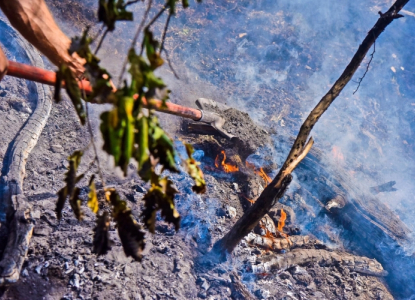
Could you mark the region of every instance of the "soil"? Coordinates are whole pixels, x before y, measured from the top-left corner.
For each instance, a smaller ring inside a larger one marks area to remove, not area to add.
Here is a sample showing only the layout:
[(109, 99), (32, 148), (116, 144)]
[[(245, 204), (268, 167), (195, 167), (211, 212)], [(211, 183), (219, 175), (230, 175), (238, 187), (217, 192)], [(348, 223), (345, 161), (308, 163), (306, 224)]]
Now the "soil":
[[(148, 234), (143, 262), (137, 263), (125, 257), (113, 223), (109, 232), (114, 243), (111, 252), (100, 258), (91, 253), (93, 228), (96, 219), (88, 209), (84, 209), (85, 217), (83, 222), (77, 222), (68, 204), (64, 209), (62, 221), (58, 222), (55, 213), (56, 193), (62, 186), (67, 165), (66, 158), (75, 150), (84, 149), (85, 153), (80, 169), (87, 174), (80, 184), (84, 201), (88, 190), (88, 179), (97, 169), (87, 169), (94, 156), (87, 130), (80, 125), (71, 103), (65, 98), (60, 104), (54, 104), (49, 121), (27, 163), (27, 176), (24, 183), (24, 193), (33, 206), (36, 224), (27, 259), (17, 284), (1, 291), (0, 299), (48, 299), (244, 299), (240, 290), (254, 299), (393, 299), (383, 279), (359, 273), (339, 265), (327, 265), (323, 263), (306, 263), (275, 274), (254, 274), (249, 271), (250, 259), (265, 255), (267, 251), (242, 241), (228, 261), (211, 267), (203, 261), (211, 246), (224, 235), (250, 204), (246, 198), (252, 199), (259, 195), (267, 182), (245, 167), (245, 159), (250, 155), (269, 161), (266, 155), (273, 156), (273, 152), (259, 149), (267, 136), (261, 127), (274, 134), (275, 124), (280, 124), (283, 117), (287, 126), (299, 123), (298, 116), (284, 107), (284, 101), (279, 101), (288, 95), (283, 88), (276, 94), (265, 88), (259, 91), (258, 98), (262, 104), (254, 112), (279, 110), (284, 115), (263, 126), (269, 114), (264, 112), (261, 125), (250, 123), (245, 114), (234, 108), (226, 112), (229, 119), (225, 128), (247, 138), (251, 143), (249, 155), (243, 154), (228, 141), (201, 135), (185, 135), (177, 129), (181, 127), (177, 119), (167, 118), (162, 121), (173, 138), (186, 139), (194, 144), (202, 164), (207, 184), (207, 193), (200, 197), (191, 192), (192, 181), (184, 172), (170, 175), (181, 192), (175, 200), (182, 219), (179, 233), (159, 219), (155, 235)], [(28, 115), (28, 110), (34, 101), (30, 83), (7, 77), (0, 85), (0, 139), (0, 158)], [(189, 104), (194, 95), (193, 74), (186, 74), (185, 70), (191, 70), (203, 78), (214, 78), (213, 83), (205, 83), (211, 95), (218, 95), (225, 91), (230, 98), (237, 83), (231, 80), (227, 81), (228, 86), (219, 83), (232, 73), (231, 62), (227, 64), (228, 70), (214, 70), (207, 64), (205, 72), (186, 64), (181, 56), (176, 56), (172, 50), (175, 63), (182, 70), (179, 75), (186, 84), (173, 91), (173, 95), (183, 99), (183, 104)], [(132, 210), (134, 216), (138, 221), (143, 204), (141, 200), (148, 186), (137, 177), (134, 165), (130, 165), (128, 177), (122, 177), (120, 170), (112, 170), (110, 157), (100, 153), (106, 185), (115, 186)], [(92, 24), (88, 3), (49, 0), (48, 3), (55, 14), (61, 15), (63, 21), (77, 27)], [(238, 155), (244, 159), (232, 158), (241, 165), (239, 174), (228, 174), (214, 167), (214, 161), (221, 148), (229, 152), (229, 158)], [(282, 200), (288, 208), (293, 207), (298, 214), (311, 218), (314, 208), (305, 202), (299, 192), (292, 191)], [(217, 18), (213, 9), (233, 9), (235, 1), (207, 2), (207, 8), (197, 7), (208, 20)], [(171, 31), (181, 35), (176, 45), (170, 36), (165, 43), (168, 48), (184, 51), (186, 39), (177, 25)], [(308, 234), (296, 220), (293, 210), (285, 230), (291, 234)], [(98, 137), (99, 114), (104, 108), (91, 105), (91, 115), (97, 144), (102, 143)], [(271, 47), (265, 52), (273, 62), (285, 64)], [(331, 251), (343, 252), (342, 241), (324, 246)], [(194, 13), (191, 9), (190, 20), (194, 27), (190, 34), (195, 35), (202, 25), (194, 21)], [(210, 41), (212, 48), (219, 47), (220, 59), (224, 58), (219, 41), (228, 37)], [(301, 58), (308, 65), (315, 67), (315, 61), (302, 51)], [(261, 42), (261, 37), (250, 33), (248, 42)], [(263, 167), (267, 173), (276, 170), (275, 163), (272, 159), (272, 164)], [(272, 33), (282, 39), (290, 34), (282, 31)], [(287, 44), (295, 48), (295, 39), (289, 38)], [(246, 111), (255, 108), (251, 101), (247, 104)], [(237, 28), (230, 28), (229, 35), (235, 36)], [(297, 96), (290, 94), (290, 102), (302, 92), (296, 89)], [(16, 98), (27, 105), (14, 105)], [(264, 100), (270, 101), (274, 107), (266, 106)], [(259, 129), (256, 131), (245, 131), (247, 127)], [(284, 18), (278, 15), (274, 22), (280, 21)], [(333, 240), (339, 236), (333, 229)], [(262, 62), (265, 74), (267, 62)], [(192, 58), (201, 61), (203, 57)], [(215, 84), (225, 89), (215, 88)], [(255, 51), (251, 44), (250, 51)]]

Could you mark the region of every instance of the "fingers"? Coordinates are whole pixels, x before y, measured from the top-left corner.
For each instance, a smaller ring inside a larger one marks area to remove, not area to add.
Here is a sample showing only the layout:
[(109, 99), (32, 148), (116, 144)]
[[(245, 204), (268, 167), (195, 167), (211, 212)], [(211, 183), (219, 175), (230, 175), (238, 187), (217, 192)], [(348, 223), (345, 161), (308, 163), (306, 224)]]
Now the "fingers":
[(8, 61), (4, 53), (0, 47), (0, 79), (1, 81), (5, 74), (6, 75), (8, 68)]
[(71, 59), (68, 65), (71, 70), (79, 80), (83, 79), (84, 76), (83, 75), (85, 72), (85, 68), (84, 66), (86, 62), (86, 60), (82, 58), (75, 52), (74, 52), (71, 57)]

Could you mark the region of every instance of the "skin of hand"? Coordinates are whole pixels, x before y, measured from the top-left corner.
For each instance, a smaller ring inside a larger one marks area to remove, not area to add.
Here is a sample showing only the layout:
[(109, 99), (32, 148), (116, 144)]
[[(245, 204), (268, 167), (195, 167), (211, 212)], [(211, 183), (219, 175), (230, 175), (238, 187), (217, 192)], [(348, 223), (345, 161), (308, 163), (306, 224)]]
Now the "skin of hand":
[[(64, 63), (68, 65), (78, 78), (85, 72), (84, 66), (85, 60), (81, 58), (75, 53), (71, 56), (68, 52), (71, 42), (69, 38), (61, 31), (55, 22), (44, 0), (0, 0), (0, 7), (9, 20), (12, 25), (16, 29), (32, 44), (48, 58), (53, 63), (58, 66)], [(7, 68), (7, 61), (5, 65), (3, 61), (5, 59), (3, 51), (0, 50), (0, 81), (3, 75), (2, 70)]]
[(8, 61), (4, 53), (0, 47), (0, 80), (2, 80), (2, 79), (7, 72), (8, 65)]

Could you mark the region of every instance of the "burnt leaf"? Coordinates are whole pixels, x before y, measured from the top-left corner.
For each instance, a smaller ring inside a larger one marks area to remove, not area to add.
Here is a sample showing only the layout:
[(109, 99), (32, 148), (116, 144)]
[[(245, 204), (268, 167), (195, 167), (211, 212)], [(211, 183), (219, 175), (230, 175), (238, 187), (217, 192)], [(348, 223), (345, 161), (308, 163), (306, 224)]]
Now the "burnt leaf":
[(145, 246), (145, 235), (143, 231), (141, 231), (141, 227), (134, 219), (131, 213), (131, 211), (127, 206), (126, 202), (120, 199), (119, 195), (112, 189), (110, 196), (110, 200), (113, 207), (113, 218), (117, 225), (118, 229), (118, 233), (126, 256), (131, 256), (137, 261), (141, 261), (142, 256), (142, 252)]
[[(81, 98), (81, 91), (79, 87), (78, 82), (75, 76), (67, 65), (62, 64), (57, 72), (56, 78), (62, 79), (59, 81), (63, 81), (68, 95), (71, 100), (80, 119), (82, 125), (86, 124), (85, 123), (86, 114), (84, 108)], [(57, 93), (55, 89), (55, 100), (58, 101), (60, 100), (60, 96), (57, 96)]]
[(92, 175), (90, 179), (89, 186), (88, 200), (87, 204), (90, 209), (96, 214), (98, 213), (99, 209), (99, 204), (97, 196), (96, 188), (95, 183), (95, 175)]
[(120, 20), (129, 21), (133, 20), (133, 13), (126, 10), (126, 5), (123, 0), (99, 0), (98, 17), (99, 22), (103, 22), (107, 27), (109, 31), (113, 31), (115, 28), (115, 23)]
[(134, 141), (135, 121), (133, 115), (133, 111), (134, 101), (133, 97), (123, 95), (123, 90), (121, 90), (115, 94), (117, 97), (117, 105), (110, 111), (104, 112), (101, 116), (101, 120), (102, 120), (100, 128), (104, 141), (103, 149), (109, 154), (113, 156), (116, 166), (120, 166), (126, 175), (127, 171), (127, 168), (134, 149)]
[(177, 232), (180, 226), (180, 216), (175, 208), (174, 201), (174, 196), (178, 191), (174, 186), (172, 181), (166, 178), (162, 178), (157, 180), (157, 182), (153, 182), (151, 187), (146, 194), (143, 199), (145, 203), (144, 209), (141, 215), (144, 223), (146, 227), (150, 232), (155, 233), (155, 228), (156, 214), (159, 209), (161, 211), (161, 215), (165, 220), (166, 222), (174, 224)]
[(83, 219), (83, 214), (81, 208), (81, 201), (79, 198), (79, 196), (81, 191), (77, 186), (74, 190), (73, 194), (70, 198), (69, 201), (72, 209), (77, 219), (80, 221)]
[(111, 251), (111, 245), (112, 243), (109, 237), (108, 231), (109, 233), (110, 220), (109, 216), (107, 212), (104, 212), (102, 215), (98, 216), (96, 222), (96, 226), (94, 229), (93, 245), (93, 249), (92, 252), (98, 255), (98, 256), (107, 254), (110, 249)]
[(65, 179), (64, 180), (66, 184), (62, 189), (58, 191), (58, 200), (56, 206), (56, 210), (57, 218), (60, 220), (62, 216), (61, 212), (65, 204), (67, 197), (69, 196), (71, 205), (77, 218), (80, 219), (82, 215), (81, 211), (79, 206), (79, 211), (77, 210), (78, 204), (77, 202), (79, 194), (79, 189), (76, 189), (75, 186), (83, 177), (84, 175), (76, 176), (77, 171), (80, 164), (83, 153), (82, 151), (75, 151), (72, 155), (68, 157), (69, 164), (68, 169), (65, 175)]
[(196, 161), (192, 156), (194, 152), (194, 148), (189, 144), (185, 144), (186, 150), (188, 157), (185, 161), (186, 166), (188, 174), (190, 175), (195, 182), (195, 185), (191, 188), (197, 193), (205, 193), (206, 191), (206, 182), (205, 182), (203, 173), (199, 166), (200, 162)]

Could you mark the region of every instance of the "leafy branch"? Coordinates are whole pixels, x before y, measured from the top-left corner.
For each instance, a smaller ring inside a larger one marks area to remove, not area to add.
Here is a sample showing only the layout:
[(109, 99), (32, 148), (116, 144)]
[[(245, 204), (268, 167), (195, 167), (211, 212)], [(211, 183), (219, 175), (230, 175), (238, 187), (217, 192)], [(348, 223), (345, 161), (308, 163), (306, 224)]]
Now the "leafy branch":
[[(178, 231), (180, 224), (180, 216), (175, 207), (174, 199), (177, 191), (170, 179), (162, 176), (164, 170), (171, 172), (179, 172), (175, 159), (177, 155), (172, 140), (161, 127), (152, 109), (144, 110), (143, 101), (145, 97), (151, 108), (152, 98), (157, 89), (166, 89), (164, 81), (153, 72), (164, 64), (164, 60), (161, 56), (171, 16), (175, 13), (177, 0), (168, 0), (161, 10), (145, 25), (153, 0), (149, 0), (146, 11), (134, 37), (121, 71), (118, 90), (114, 89), (111, 80), (112, 76), (101, 66), (97, 54), (108, 32), (114, 31), (117, 21), (133, 21), (133, 15), (126, 7), (139, 1), (109, 0), (99, 0), (98, 20), (104, 24), (104, 31), (93, 54), (90, 49), (93, 39), (88, 36), (88, 28), (81, 36), (72, 39), (70, 54), (75, 52), (86, 61), (85, 68), (85, 76), (91, 82), (92, 92), (88, 95), (82, 94), (75, 76), (66, 65), (62, 65), (57, 74), (55, 100), (59, 101), (60, 97), (59, 90), (63, 82), (82, 124), (87, 124), (94, 150), (100, 179), (103, 185), (105, 196), (100, 205), (95, 185), (95, 174), (90, 178), (87, 206), (97, 215), (97, 221), (94, 233), (93, 252), (99, 255), (106, 254), (111, 247), (108, 232), (111, 220), (117, 224), (118, 233), (126, 255), (140, 261), (145, 244), (144, 238), (145, 234), (138, 222), (134, 219), (125, 201), (121, 200), (115, 189), (109, 189), (105, 185), (93, 136), (92, 127), (89, 121), (88, 102), (112, 104), (112, 108), (102, 113), (100, 117), (101, 121), (100, 130), (104, 141), (103, 150), (114, 158), (115, 167), (120, 167), (126, 176), (130, 160), (135, 160), (138, 165), (138, 174), (145, 181), (150, 182), (151, 187), (143, 199), (145, 206), (141, 214), (141, 219), (146, 229), (154, 234), (156, 223), (156, 215), (159, 210), (166, 222), (173, 224)], [(80, 189), (76, 186), (84, 175), (76, 175), (83, 152), (77, 151), (69, 157), (69, 165), (65, 180), (66, 186), (60, 190), (56, 209), (59, 219), (67, 197), (76, 216), (81, 221), (83, 214), (79, 197)], [(186, 144), (188, 158), (183, 161), (190, 176), (195, 180), (194, 191), (198, 193), (205, 193), (206, 185), (198, 162), (192, 158), (193, 148)], [(150, 28), (168, 8), (169, 12), (160, 42), (155, 38)], [(143, 33), (140, 54), (136, 53), (135, 46), (141, 32)], [(127, 66), (131, 81), (121, 81)], [(182, 0), (183, 8), (188, 7), (188, 0)], [(157, 166), (161, 166), (161, 173), (156, 172)], [(168, 99), (168, 95), (162, 99), (164, 104)], [(87, 102), (85, 108), (81, 98)]]

